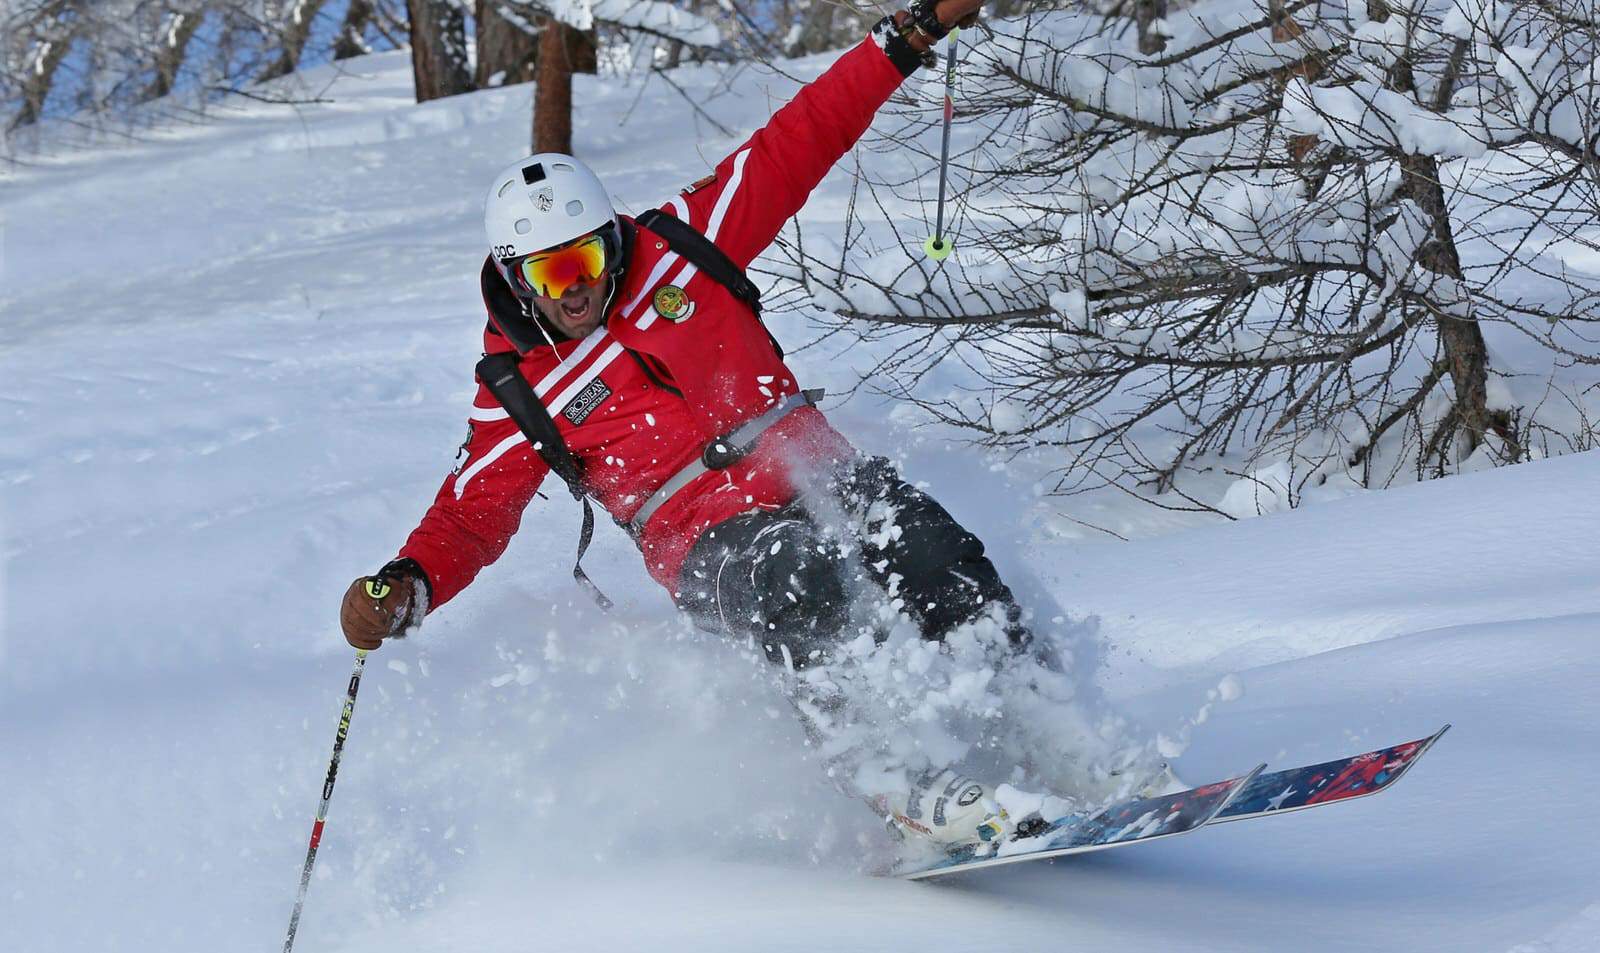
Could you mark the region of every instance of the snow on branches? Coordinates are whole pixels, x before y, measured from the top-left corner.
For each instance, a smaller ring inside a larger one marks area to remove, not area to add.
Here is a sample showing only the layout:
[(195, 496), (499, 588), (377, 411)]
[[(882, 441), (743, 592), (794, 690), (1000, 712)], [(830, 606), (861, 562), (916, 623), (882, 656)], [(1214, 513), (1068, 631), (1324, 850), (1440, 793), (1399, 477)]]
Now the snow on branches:
[(717, 26), (706, 18), (662, 0), (543, 0), (532, 5), (544, 7), (550, 16), (578, 30), (592, 30), (598, 22), (623, 29), (634, 30), (693, 46), (716, 47), (723, 39)]
[[(877, 253), (894, 240), (915, 254), (921, 235), (889, 236), (887, 226), (853, 215), (842, 244), (826, 246), (810, 233), (789, 248), (817, 300), (864, 334), (905, 339), (893, 364), (873, 370), (875, 383), (998, 446), (1062, 450), (1060, 490), (1099, 479), (1172, 490), (1194, 468), (1260, 470), (1288, 461), (1302, 488), (1334, 478), (1370, 485), (1522, 459), (1556, 438), (1507, 386), (1489, 343), (1534, 341), (1568, 365), (1600, 362), (1591, 340), (1600, 276), (1563, 264), (1579, 250), (1594, 262), (1600, 202), (1596, 0), (1355, 0), (1350, 4), (1278, 0), (1198, 0), (1136, 30), (1125, 9), (1056, 10), (991, 22), (962, 65), (953, 178), (958, 187), (956, 257), (943, 265)], [(863, 185), (887, 215), (928, 201), (921, 178), (933, 176), (936, 113), (922, 105), (888, 139), (913, 168), (874, 165)], [(927, 378), (941, 360), (966, 361), (988, 382), (982, 390), (939, 391)]]

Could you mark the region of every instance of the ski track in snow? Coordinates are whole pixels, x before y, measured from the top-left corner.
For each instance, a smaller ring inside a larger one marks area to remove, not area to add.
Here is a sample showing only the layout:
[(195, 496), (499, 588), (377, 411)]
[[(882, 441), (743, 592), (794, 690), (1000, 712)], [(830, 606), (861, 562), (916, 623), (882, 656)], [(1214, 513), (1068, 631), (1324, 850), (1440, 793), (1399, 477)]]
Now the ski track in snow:
[[(562, 494), (534, 504), (507, 556), (409, 643), (387, 645), (368, 667), (299, 941), (300, 950), (930, 949), (1302, 950), (1588, 951), (1600, 947), (1599, 824), (1586, 796), (1600, 781), (1597, 517), (1594, 453), (1347, 499), (1229, 525), (1174, 518), (1109, 497), (1035, 501), (1035, 464), (1002, 465), (861, 397), (831, 412), (860, 446), (892, 454), (981, 535), (1026, 601), (1086, 639), (1079, 670), (1145, 730), (1169, 738), (1181, 775), (1198, 784), (1268, 761), (1280, 768), (1456, 728), (1394, 791), (1368, 800), (1053, 864), (1021, 865), (931, 886), (876, 879), (863, 870), (884, 846), (873, 819), (820, 778), (786, 706), (740, 654), (676, 621), (623, 536), (603, 528), (587, 568), (623, 605), (603, 618), (566, 573), (578, 515)], [(405, 57), (391, 53), (355, 61), (327, 93), (336, 103), (293, 113), (253, 103), (143, 143), (63, 156), (3, 181), (0, 258), (0, 701), (0, 950), (255, 951), (281, 942), (349, 666), (334, 611), (348, 579), (388, 559), (453, 462), (478, 349), (479, 191), (526, 135), (527, 86), (413, 106)], [(647, 208), (731, 150), (663, 83), (623, 86), (580, 77), (579, 145), (632, 212)], [(680, 81), (729, 127), (750, 130), (793, 86), (747, 69), (724, 91), (720, 69), (682, 70)], [(857, 359), (823, 346), (795, 357), (807, 385), (849, 386)], [(836, 219), (849, 182), (838, 173), (816, 194), (806, 222)], [(1135, 543), (1097, 541), (1069, 518), (1138, 533)], [(776, 315), (779, 335), (804, 340), (803, 318)], [(62, 235), (93, 236), (93, 254), (61, 249)]]

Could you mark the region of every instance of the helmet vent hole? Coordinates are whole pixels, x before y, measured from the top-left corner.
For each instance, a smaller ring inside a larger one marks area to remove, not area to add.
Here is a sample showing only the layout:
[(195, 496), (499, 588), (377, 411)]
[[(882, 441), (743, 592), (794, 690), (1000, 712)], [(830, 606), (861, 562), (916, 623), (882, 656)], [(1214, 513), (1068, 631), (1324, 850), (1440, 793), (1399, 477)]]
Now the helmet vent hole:
[(497, 192), (497, 198), (505, 198), (507, 194), (511, 191), (513, 187), (516, 183), (511, 180), (507, 180)]
[(581, 215), (584, 209), (584, 204), (580, 201), (575, 199), (570, 201), (566, 205), (566, 210), (569, 215), (575, 217)]
[(518, 235), (527, 235), (532, 229), (532, 222), (528, 219), (525, 218), (517, 220), (514, 224), (514, 229)]
[(567, 163), (554, 163), (552, 168), (556, 171), (566, 173), (572, 173), (576, 171), (572, 165)]

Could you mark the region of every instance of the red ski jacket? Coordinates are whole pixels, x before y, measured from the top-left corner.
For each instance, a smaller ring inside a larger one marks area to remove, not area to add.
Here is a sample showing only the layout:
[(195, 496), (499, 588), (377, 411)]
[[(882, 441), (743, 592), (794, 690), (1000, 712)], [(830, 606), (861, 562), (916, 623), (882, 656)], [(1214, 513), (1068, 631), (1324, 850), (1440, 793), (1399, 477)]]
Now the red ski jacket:
[[(602, 326), (587, 338), (526, 346), (519, 368), (546, 406), (573, 453), (583, 462), (591, 494), (612, 516), (626, 523), (657, 489), (715, 439), (800, 391), (797, 376), (783, 361), (756, 315), (722, 286), (673, 253), (658, 235), (635, 225), (626, 268)], [(707, 236), (741, 268), (765, 249), (827, 172), (866, 130), (877, 111), (904, 79), (902, 73), (871, 38), (845, 54), (703, 179), (661, 207)], [(502, 554), (549, 468), (481, 382), (458, 464), (398, 556), (415, 560), (429, 577), (433, 608), (446, 603)], [(817, 409), (802, 405), (766, 431), (750, 454), (729, 468), (704, 472), (653, 513), (637, 537), (650, 575), (675, 594), (680, 566), (704, 529), (745, 511), (788, 505), (797, 495), (792, 467), (846, 459), (855, 451)], [(515, 302), (490, 261), (482, 275), (490, 320), (484, 343), (488, 353), (516, 350), (502, 316)]]

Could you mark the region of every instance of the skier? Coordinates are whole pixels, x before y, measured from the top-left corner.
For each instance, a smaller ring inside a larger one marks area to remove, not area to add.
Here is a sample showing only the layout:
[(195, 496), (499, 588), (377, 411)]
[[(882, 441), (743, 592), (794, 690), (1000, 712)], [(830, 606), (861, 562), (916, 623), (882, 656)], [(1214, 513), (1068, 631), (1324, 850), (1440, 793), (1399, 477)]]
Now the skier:
[[(905, 482), (885, 459), (862, 456), (813, 404), (759, 318), (759, 298), (742, 269), (767, 247), (828, 170), (852, 147), (902, 80), (933, 59), (929, 48), (953, 26), (975, 19), (981, 0), (920, 0), (876, 24), (869, 38), (845, 54), (704, 178), (638, 220), (617, 213), (599, 179), (575, 157), (547, 153), (528, 156), (497, 175), (485, 203), (489, 256), (480, 275), (488, 317), (478, 391), (457, 465), (393, 562), (350, 585), (340, 619), (349, 644), (365, 650), (403, 634), (456, 595), (504, 551), (532, 497), (552, 468), (580, 496), (598, 501), (637, 542), (650, 575), (697, 621), (759, 643), (771, 659), (794, 670), (824, 661), (847, 625), (851, 589), (862, 576), (895, 594), (928, 640), (988, 614), (1018, 650), (1031, 641), (1015, 600), (976, 539), (930, 496)], [(989, 788), (946, 769), (879, 803), (905, 827), (947, 846), (991, 840), (1010, 829)], [(828, 513), (851, 516), (854, 538), (841, 539)], [(518, 373), (485, 373), (494, 358)]]

